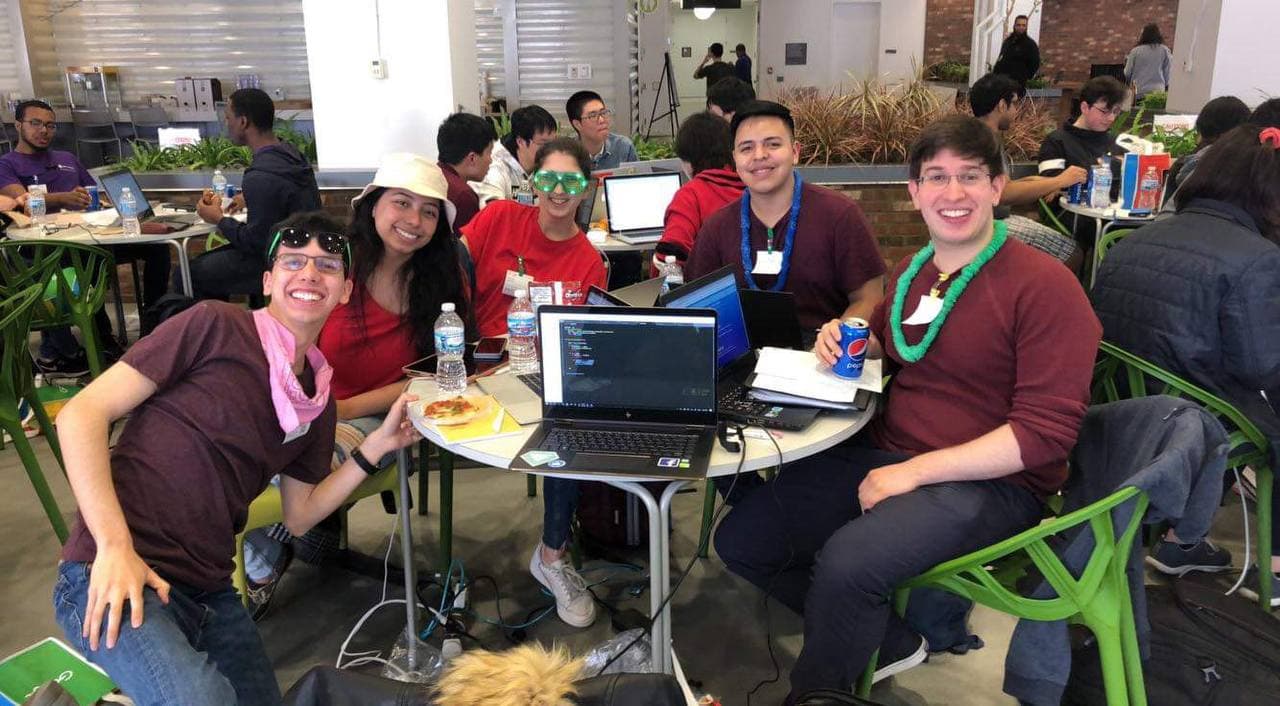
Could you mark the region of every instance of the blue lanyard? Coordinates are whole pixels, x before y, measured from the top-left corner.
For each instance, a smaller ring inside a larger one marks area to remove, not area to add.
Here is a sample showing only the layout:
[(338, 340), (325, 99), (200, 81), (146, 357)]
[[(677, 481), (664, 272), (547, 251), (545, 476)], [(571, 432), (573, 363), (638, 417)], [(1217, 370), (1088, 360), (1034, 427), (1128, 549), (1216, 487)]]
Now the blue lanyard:
[[(801, 203), (802, 178), (799, 173), (793, 171), (794, 183), (793, 196), (788, 225), (785, 235), (782, 256), (782, 264), (776, 281), (769, 291), (782, 291), (786, 283)], [(741, 255), (745, 279), (749, 289), (760, 289), (753, 278), (750, 236), (750, 190), (743, 191), (740, 219), (741, 239)]]

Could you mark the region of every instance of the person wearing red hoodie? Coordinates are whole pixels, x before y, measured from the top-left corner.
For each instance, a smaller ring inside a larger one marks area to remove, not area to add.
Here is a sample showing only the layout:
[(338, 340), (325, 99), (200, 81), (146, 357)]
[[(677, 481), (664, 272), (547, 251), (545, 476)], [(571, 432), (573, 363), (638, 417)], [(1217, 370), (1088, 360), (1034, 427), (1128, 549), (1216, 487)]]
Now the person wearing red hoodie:
[(733, 165), (730, 125), (723, 119), (709, 112), (700, 112), (686, 119), (678, 131), (675, 149), (691, 179), (676, 192), (664, 216), (664, 232), (656, 247), (650, 276), (657, 276), (657, 264), (665, 261), (665, 256), (672, 255), (683, 264), (692, 251), (695, 238), (704, 221), (713, 213), (741, 196), (745, 186)]

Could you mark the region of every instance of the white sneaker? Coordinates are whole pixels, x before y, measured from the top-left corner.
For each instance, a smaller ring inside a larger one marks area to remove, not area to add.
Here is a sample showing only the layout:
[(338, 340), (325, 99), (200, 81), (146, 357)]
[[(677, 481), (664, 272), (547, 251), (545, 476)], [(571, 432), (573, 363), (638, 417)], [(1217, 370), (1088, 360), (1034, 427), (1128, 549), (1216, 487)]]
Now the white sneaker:
[(549, 564), (543, 562), (541, 558), (541, 543), (535, 547), (530, 562), (530, 572), (537, 581), (551, 592), (555, 598), (557, 614), (568, 625), (579, 628), (585, 628), (593, 623), (595, 616), (595, 607), (593, 595), (587, 590), (585, 582), (572, 566), (561, 559)]

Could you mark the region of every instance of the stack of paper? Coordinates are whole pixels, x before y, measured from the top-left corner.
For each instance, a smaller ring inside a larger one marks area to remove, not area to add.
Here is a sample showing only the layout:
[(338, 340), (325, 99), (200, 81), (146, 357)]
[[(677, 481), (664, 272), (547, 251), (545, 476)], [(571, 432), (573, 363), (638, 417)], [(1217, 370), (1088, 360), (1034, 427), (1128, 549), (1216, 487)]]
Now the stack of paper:
[(859, 388), (879, 393), (882, 387), (881, 360), (866, 360), (860, 378), (851, 379), (838, 376), (812, 352), (777, 348), (764, 348), (760, 352), (754, 374), (748, 383), (753, 398), (764, 401), (851, 410)]

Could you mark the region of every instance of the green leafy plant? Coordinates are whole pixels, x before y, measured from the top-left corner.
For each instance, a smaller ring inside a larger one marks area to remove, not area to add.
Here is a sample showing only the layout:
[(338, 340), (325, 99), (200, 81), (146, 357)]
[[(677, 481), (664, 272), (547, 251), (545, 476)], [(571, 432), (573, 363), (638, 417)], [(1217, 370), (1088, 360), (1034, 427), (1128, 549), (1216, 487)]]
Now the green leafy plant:
[(1144, 96), (1141, 103), (1142, 107), (1148, 110), (1162, 110), (1166, 108), (1168, 95), (1167, 92), (1157, 90), (1149, 93)]
[(494, 126), (498, 137), (500, 140), (511, 132), (511, 119), (509, 114), (505, 113), (488, 116)]
[(277, 118), (274, 125), (273, 130), (278, 139), (294, 146), (312, 165), (318, 161), (316, 141), (313, 135), (297, 128), (294, 119)]
[(1026, 82), (1026, 88), (1031, 89), (1042, 89), (1050, 87), (1050, 80), (1046, 77), (1037, 75)]
[(926, 73), (927, 79), (956, 83), (968, 83), (970, 70), (968, 63), (953, 59), (947, 59), (929, 67)]
[(1199, 143), (1199, 136), (1197, 131), (1193, 128), (1184, 131), (1178, 130), (1171, 130), (1157, 126), (1147, 138), (1164, 145), (1165, 151), (1170, 154), (1173, 158), (1178, 159), (1188, 155), (1195, 151)]
[(168, 171), (182, 168), (183, 165), (179, 162), (177, 150), (158, 147), (149, 143), (140, 141), (130, 141), (131, 155), (120, 162), (133, 172), (145, 172)]
[(676, 157), (674, 146), (672, 140), (659, 138), (647, 139), (639, 135), (634, 135), (633, 140), (637, 155), (640, 160), (672, 159)]

